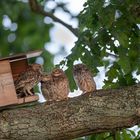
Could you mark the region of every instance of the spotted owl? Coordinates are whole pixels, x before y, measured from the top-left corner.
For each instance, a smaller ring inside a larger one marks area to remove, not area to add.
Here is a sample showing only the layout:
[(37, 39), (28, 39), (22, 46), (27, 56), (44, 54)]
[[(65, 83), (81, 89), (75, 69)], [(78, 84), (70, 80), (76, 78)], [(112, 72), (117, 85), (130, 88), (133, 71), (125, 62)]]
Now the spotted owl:
[(92, 92), (96, 90), (96, 84), (92, 76), (92, 74), (85, 64), (76, 64), (78, 65), (74, 65), (73, 69), (73, 73), (74, 79), (77, 85), (83, 92), (84, 93)]
[(19, 74), (16, 80), (14, 81), (16, 90), (17, 91), (18, 97), (23, 96), (24, 93), (24, 96), (33, 95), (33, 92), (31, 90), (34, 86), (40, 82), (43, 74), (43, 69), (42, 65), (38, 64), (32, 64), (30, 65), (29, 65), (27, 69), (25, 69), (27, 70)]
[(63, 100), (68, 98), (69, 88), (69, 83), (67, 78), (64, 72), (63, 71), (63, 70), (56, 68), (58, 69), (54, 69), (51, 74), (46, 76), (46, 79), (44, 78), (41, 83), (41, 86), (42, 92), (44, 96), (45, 98), (46, 96), (46, 100), (52, 101), (56, 101)]

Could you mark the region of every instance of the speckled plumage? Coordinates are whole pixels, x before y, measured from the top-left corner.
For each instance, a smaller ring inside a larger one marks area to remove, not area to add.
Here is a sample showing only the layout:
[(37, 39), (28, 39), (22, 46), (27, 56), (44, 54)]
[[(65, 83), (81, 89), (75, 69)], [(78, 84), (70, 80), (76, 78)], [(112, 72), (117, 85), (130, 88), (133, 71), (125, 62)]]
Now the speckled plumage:
[(54, 94), (53, 88), (54, 90), (53, 85), (53, 80), (51, 74), (47, 75), (44, 75), (41, 82), (41, 90), (43, 95), (47, 101), (52, 101), (53, 99), (53, 92)]
[(32, 95), (33, 95), (32, 91), (31, 90), (34, 86), (40, 82), (42, 77), (43, 71), (43, 69), (41, 65), (39, 64), (32, 64), (28, 66), (27, 70), (19, 74), (17, 78), (14, 83), (15, 83), (15, 87), (18, 95), (20, 98), (21, 93), (22, 95), (24, 94), (25, 96)]
[[(69, 88), (69, 83), (67, 78), (64, 72), (63, 71), (63, 70), (56, 68), (58, 69), (54, 69), (50, 75), (45, 76), (42, 80), (41, 85), (42, 92), (44, 96), (47, 99), (45, 100), (52, 101), (58, 101), (63, 100), (68, 98)], [(46, 80), (45, 79), (46, 76)]]
[(73, 70), (73, 74), (75, 81), (77, 85), (83, 92), (84, 93), (92, 92), (96, 90), (96, 84), (92, 76), (92, 74), (85, 64), (76, 64), (78, 65), (74, 65)]

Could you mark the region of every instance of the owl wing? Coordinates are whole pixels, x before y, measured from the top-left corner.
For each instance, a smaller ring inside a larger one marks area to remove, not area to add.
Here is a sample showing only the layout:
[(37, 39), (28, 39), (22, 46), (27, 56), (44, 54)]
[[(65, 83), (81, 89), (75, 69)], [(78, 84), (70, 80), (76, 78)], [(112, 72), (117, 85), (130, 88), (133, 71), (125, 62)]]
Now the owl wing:
[(46, 100), (50, 101), (53, 100), (54, 96), (53, 98), (54, 90), (53, 86), (54, 88), (52, 81), (49, 81), (41, 83), (41, 88), (43, 96), (47, 99)]
[(35, 72), (31, 70), (27, 70), (26, 72), (22, 72), (18, 77), (16, 81), (15, 80), (15, 85), (16, 89), (22, 88), (23, 87), (27, 84), (35, 80), (36, 80), (36, 73)]
[(65, 87), (67, 91), (67, 94), (69, 94), (70, 90), (68, 78), (66, 76), (65, 81)]
[(55, 83), (57, 88), (56, 87), (56, 92), (57, 98), (58, 100), (62, 100), (67, 98), (69, 93), (69, 85), (67, 77), (62, 77)]
[(79, 86), (80, 81), (81, 79), (81, 75), (79, 74), (75, 75), (74, 76), (74, 80), (77, 86)]
[(78, 85), (79, 85), (79, 88), (84, 92), (90, 92), (95, 90), (96, 89), (96, 85), (94, 80), (90, 72), (85, 73), (82, 77), (81, 75), (81, 79)]

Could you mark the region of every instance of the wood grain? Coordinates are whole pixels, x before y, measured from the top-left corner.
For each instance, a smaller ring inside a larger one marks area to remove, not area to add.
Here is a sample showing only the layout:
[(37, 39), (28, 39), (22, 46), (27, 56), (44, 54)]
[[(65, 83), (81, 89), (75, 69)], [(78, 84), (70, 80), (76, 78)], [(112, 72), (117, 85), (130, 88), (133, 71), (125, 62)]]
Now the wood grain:
[(0, 74), (0, 107), (3, 106), (12, 104), (16, 104), (18, 102), (16, 93), (13, 81), (13, 78), (11, 73), (6, 73), (4, 74)]
[(8, 60), (3, 60), (5, 61), (0, 61), (0, 74), (7, 73), (11, 72), (11, 69), (10, 64)]
[(30, 96), (18, 99), (18, 104), (26, 103), (39, 100), (39, 97), (36, 95), (32, 95), (34, 96)]

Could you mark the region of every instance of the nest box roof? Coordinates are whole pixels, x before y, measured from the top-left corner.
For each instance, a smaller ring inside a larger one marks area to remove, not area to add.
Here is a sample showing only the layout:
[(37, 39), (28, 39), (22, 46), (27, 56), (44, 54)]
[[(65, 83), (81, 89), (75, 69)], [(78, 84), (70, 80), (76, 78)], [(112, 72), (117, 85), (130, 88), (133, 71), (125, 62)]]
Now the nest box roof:
[(9, 57), (0, 58), (0, 61), (5, 60), (16, 61), (24, 59), (26, 59), (39, 56), (40, 54), (41, 56), (42, 51), (40, 50), (36, 50), (38, 51), (33, 51), (25, 53), (22, 53), (14, 55), (8, 56)]

